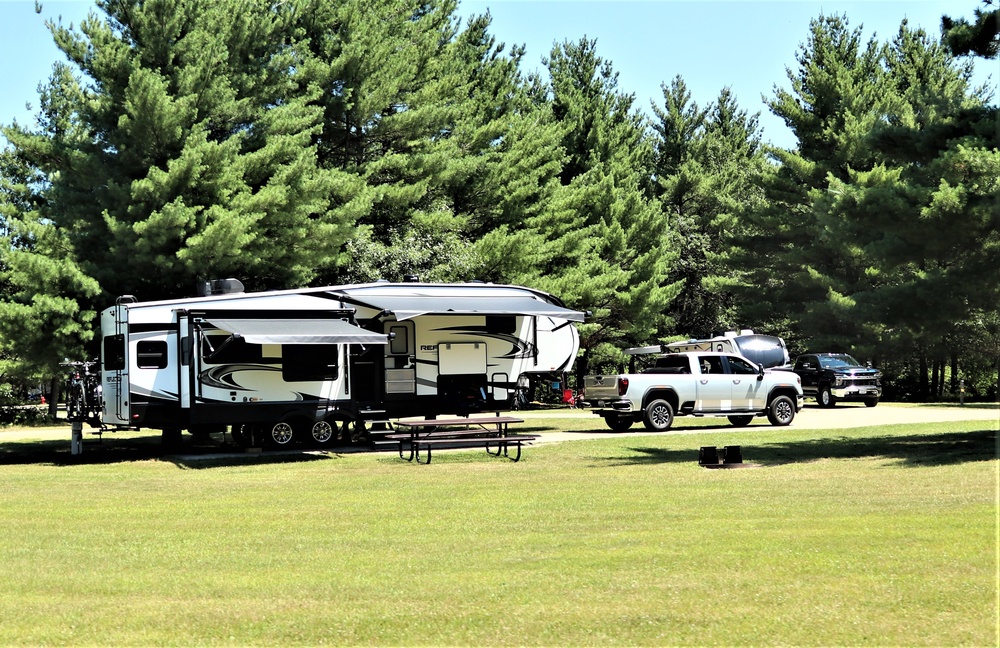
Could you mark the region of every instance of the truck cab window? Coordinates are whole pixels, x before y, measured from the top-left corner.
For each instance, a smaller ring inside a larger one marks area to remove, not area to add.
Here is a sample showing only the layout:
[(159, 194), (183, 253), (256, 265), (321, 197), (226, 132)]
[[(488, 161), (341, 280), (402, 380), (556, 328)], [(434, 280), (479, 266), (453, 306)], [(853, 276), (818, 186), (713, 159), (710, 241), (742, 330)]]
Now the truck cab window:
[(745, 360), (738, 358), (730, 357), (728, 359), (731, 374), (758, 374), (758, 368)]
[(721, 374), (725, 373), (722, 363), (722, 356), (702, 356), (698, 359), (701, 366), (702, 374)]

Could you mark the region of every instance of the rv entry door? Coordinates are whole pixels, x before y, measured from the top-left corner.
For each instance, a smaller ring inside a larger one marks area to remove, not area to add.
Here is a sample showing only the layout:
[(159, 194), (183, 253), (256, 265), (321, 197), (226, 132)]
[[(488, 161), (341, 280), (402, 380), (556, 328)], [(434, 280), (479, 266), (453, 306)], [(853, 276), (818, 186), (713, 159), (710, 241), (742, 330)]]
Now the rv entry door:
[(385, 332), (389, 338), (389, 342), (385, 347), (385, 390), (387, 399), (408, 399), (416, 394), (416, 369), (415, 356), (414, 325), (412, 321), (385, 322)]

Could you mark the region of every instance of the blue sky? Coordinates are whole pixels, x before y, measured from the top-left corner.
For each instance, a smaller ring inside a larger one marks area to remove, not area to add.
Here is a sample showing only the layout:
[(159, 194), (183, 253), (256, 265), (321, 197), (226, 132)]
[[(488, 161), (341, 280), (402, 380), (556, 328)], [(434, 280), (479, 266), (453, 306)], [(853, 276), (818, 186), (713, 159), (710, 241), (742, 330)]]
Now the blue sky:
[[(731, 87), (741, 107), (752, 113), (760, 111), (764, 138), (780, 146), (794, 146), (794, 141), (782, 122), (767, 112), (761, 96), (772, 98), (774, 86), (789, 87), (785, 67), (794, 67), (796, 50), (807, 38), (809, 20), (822, 14), (846, 14), (852, 26), (863, 26), (866, 37), (876, 35), (881, 42), (894, 36), (903, 18), (937, 36), (942, 14), (970, 18), (980, 0), (875, 0), (865, 1), (807, 0), (460, 0), (461, 15), (492, 13), (494, 34), (501, 43), (526, 45), (525, 71), (542, 71), (541, 61), (556, 42), (596, 39), (598, 55), (611, 62), (619, 77), (619, 88), (636, 96), (636, 106), (648, 112), (651, 100), (662, 104), (661, 84), (681, 75), (700, 106), (715, 100), (723, 87)], [(33, 113), (24, 104), (38, 105), (37, 85), (49, 77), (54, 61), (63, 60), (44, 25), (44, 19), (62, 17), (63, 22), (77, 25), (94, 5), (93, 0), (44, 0), (41, 15), (35, 13), (33, 0), (0, 0), (0, 124), (31, 123)], [(997, 85), (1000, 67), (997, 61), (977, 61), (977, 82)]]

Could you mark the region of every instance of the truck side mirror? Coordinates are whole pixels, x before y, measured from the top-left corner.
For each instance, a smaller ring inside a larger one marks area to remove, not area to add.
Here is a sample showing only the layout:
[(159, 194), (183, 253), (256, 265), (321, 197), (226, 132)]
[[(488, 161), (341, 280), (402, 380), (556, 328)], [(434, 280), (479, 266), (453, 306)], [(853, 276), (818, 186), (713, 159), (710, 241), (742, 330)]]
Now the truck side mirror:
[(757, 378), (758, 381), (762, 381), (764, 378), (764, 368), (763, 364), (757, 364), (758, 371)]

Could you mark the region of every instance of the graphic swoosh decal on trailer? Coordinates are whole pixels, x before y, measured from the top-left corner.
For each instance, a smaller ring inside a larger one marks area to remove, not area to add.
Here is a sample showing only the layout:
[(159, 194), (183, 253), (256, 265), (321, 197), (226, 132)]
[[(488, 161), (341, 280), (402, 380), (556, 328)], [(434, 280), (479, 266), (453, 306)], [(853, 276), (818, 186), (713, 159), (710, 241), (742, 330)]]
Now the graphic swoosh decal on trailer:
[(257, 391), (243, 386), (237, 380), (238, 374), (248, 372), (282, 373), (282, 368), (267, 365), (245, 364), (222, 365), (203, 371), (199, 374), (199, 380), (203, 386), (230, 390), (251, 391)]

